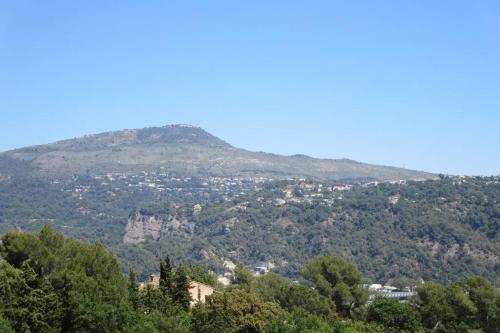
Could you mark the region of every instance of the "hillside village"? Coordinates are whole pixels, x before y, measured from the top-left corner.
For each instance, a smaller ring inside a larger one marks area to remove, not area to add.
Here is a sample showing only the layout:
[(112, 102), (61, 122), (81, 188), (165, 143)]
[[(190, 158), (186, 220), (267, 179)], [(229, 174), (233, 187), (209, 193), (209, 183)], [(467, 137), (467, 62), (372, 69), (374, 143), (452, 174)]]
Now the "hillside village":
[[(239, 197), (248, 193), (260, 191), (265, 184), (278, 182), (286, 185), (282, 188), (283, 196), (275, 198), (275, 204), (280, 205), (287, 203), (309, 203), (315, 200), (321, 200), (331, 205), (335, 199), (342, 199), (342, 192), (350, 190), (353, 186), (366, 187), (372, 187), (382, 184), (407, 184), (406, 180), (381, 181), (365, 180), (360, 180), (345, 182), (322, 182), (309, 180), (302, 178), (272, 178), (260, 176), (252, 177), (183, 176), (173, 174), (161, 169), (157, 171), (143, 171), (139, 173), (110, 173), (86, 177), (74, 176), (71, 182), (60, 180), (52, 180), (52, 184), (61, 185), (61, 191), (69, 192), (81, 199), (87, 193), (99, 190), (106, 190), (107, 195), (116, 196), (119, 192), (128, 191), (151, 192), (185, 199), (190, 198), (192, 202), (197, 200), (201, 203), (216, 199), (222, 199), (226, 201)], [(457, 176), (453, 177), (455, 184), (462, 184), (476, 177)], [(492, 177), (490, 182), (499, 183), (500, 176)], [(388, 199), (393, 204), (397, 203), (398, 197), (394, 196)], [(426, 181), (422, 178), (411, 181)]]
[[(323, 200), (327, 203), (333, 203), (333, 199), (342, 199), (341, 191), (349, 190), (354, 186), (368, 187), (377, 186), (381, 181), (359, 181), (347, 183), (325, 183), (293, 178), (283, 179), (278, 179), (263, 177), (189, 177), (175, 176), (165, 172), (148, 172), (144, 171), (138, 174), (116, 173), (109, 173), (105, 175), (91, 176), (91, 181), (76, 176), (73, 182), (68, 184), (63, 190), (71, 193), (81, 199), (85, 193), (94, 192), (97, 188), (106, 189), (109, 196), (116, 196), (117, 192), (127, 190), (144, 192), (149, 191), (160, 194), (164, 193), (164, 196), (173, 195), (183, 198), (189, 198), (202, 202), (218, 198), (228, 201), (251, 192), (256, 192), (262, 190), (264, 184), (272, 183), (277, 181), (283, 183), (290, 183), (283, 188), (283, 197), (275, 200), (276, 205), (287, 203), (309, 203), (315, 200)], [(406, 184), (405, 180), (382, 182), (390, 184)], [(52, 183), (58, 184), (59, 180)]]
[[(126, 191), (153, 192), (165, 196), (175, 196), (179, 198), (189, 198), (196, 200), (204, 201), (235, 196), (251, 191), (259, 190), (264, 183), (275, 181), (271, 178), (257, 177), (194, 177), (173, 175), (160, 169), (158, 172), (153, 171), (151, 172), (145, 171), (138, 173), (111, 173), (86, 177), (74, 177), (72, 182), (65, 183), (64, 191), (71, 192), (76, 196), (81, 197), (85, 194), (100, 189), (106, 189), (109, 196), (116, 196), (119, 191)], [(61, 180), (54, 180), (53, 184), (60, 184)]]
[[(189, 197), (200, 200), (201, 202), (216, 198), (220, 198), (227, 201), (247, 193), (261, 190), (264, 184), (276, 182), (286, 182), (291, 183), (283, 189), (284, 198), (277, 198), (276, 204), (280, 204), (285, 202), (298, 203), (310, 202), (317, 199), (324, 199), (327, 203), (333, 197), (341, 198), (341, 196), (333, 194), (351, 189), (355, 185), (366, 187), (377, 186), (381, 181), (351, 181), (347, 183), (327, 183), (307, 180), (303, 178), (286, 178), (250, 177), (233, 177), (199, 176), (195, 177), (174, 175), (165, 171), (159, 170), (158, 172), (152, 171), (145, 171), (138, 173), (111, 173), (86, 177), (74, 177), (72, 182), (65, 182), (63, 191), (70, 192), (82, 199), (84, 194), (100, 189), (106, 189), (109, 196), (116, 196), (117, 192), (126, 190), (146, 192), (150, 191), (166, 195), (175, 195), (181, 197)], [(404, 180), (381, 182), (390, 184), (406, 184)], [(61, 184), (62, 180), (53, 180), (52, 184)]]

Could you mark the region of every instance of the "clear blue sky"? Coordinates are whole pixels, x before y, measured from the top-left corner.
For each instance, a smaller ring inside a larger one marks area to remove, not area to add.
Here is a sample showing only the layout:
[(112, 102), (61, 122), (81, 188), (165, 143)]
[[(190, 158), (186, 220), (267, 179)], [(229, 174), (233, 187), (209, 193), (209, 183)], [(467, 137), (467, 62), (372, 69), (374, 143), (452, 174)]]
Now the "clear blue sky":
[(500, 174), (500, 1), (208, 1), (0, 1), (0, 151), (103, 131), (180, 123), (196, 124), (238, 147), (284, 154), (302, 153), (317, 157), (354, 159), (360, 161), (454, 174)]

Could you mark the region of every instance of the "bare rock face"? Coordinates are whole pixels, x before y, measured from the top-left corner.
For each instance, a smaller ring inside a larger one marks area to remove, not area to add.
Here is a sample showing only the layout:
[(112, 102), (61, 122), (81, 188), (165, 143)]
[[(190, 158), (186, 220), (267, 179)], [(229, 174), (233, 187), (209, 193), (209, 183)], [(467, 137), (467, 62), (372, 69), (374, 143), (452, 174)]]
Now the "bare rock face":
[(130, 215), (122, 242), (130, 244), (137, 244), (149, 240), (157, 241), (174, 233), (180, 234), (189, 237), (194, 232), (194, 223), (186, 219), (175, 216), (160, 217), (142, 210), (136, 210)]
[(135, 244), (143, 242), (146, 240), (158, 240), (160, 239), (163, 222), (161, 219), (154, 215), (146, 214), (140, 211), (136, 211), (130, 215), (126, 228), (126, 231), (123, 240), (124, 243)]

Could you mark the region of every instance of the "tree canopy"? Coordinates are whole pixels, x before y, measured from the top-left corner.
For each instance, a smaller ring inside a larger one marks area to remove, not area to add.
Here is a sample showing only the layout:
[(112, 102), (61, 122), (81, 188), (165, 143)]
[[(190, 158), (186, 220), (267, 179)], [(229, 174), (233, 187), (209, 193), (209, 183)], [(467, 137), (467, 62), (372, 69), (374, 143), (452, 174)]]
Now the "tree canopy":
[(304, 284), (299, 284), (274, 273), (254, 276), (242, 265), (238, 265), (236, 283), (226, 288), (220, 287), (202, 303), (191, 306), (191, 297), (188, 290), (191, 276), (199, 276), (211, 281), (210, 273), (202, 266), (172, 266), (165, 256), (159, 263), (160, 281), (158, 288), (148, 284), (140, 289), (134, 270), (130, 268), (128, 277), (123, 275), (116, 257), (98, 243), (92, 244), (66, 237), (47, 226), (37, 233), (10, 232), (2, 236), (0, 247), (0, 332), (42, 333), (63, 332), (117, 332), (132, 333), (153, 332), (208, 333), (215, 332), (228, 333), (247, 332), (294, 333), (310, 332), (361, 333), (426, 332), (460, 333), (475, 330), (485, 333), (497, 333), (500, 319), (500, 296), (498, 290), (488, 281), (478, 276), (473, 276), (464, 281), (446, 286), (433, 282), (425, 282), (417, 288), (417, 295), (407, 303), (380, 297), (367, 303), (367, 291), (361, 287), (362, 276), (354, 265), (337, 256), (322, 255), (306, 263), (303, 272)]

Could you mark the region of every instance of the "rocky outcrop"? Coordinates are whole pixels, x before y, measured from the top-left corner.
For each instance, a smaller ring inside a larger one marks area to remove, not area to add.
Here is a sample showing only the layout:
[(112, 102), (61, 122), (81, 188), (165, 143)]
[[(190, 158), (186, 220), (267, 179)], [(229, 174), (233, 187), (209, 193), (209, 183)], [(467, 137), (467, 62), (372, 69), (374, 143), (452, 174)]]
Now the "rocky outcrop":
[(130, 214), (126, 227), (125, 234), (123, 238), (123, 243), (134, 244), (142, 243), (147, 240), (152, 240), (157, 241), (170, 235), (173, 233), (179, 233), (188, 236), (194, 232), (194, 223), (185, 218), (171, 215), (170, 216), (162, 217), (143, 210), (136, 210)]
[(143, 242), (146, 240), (159, 240), (161, 235), (161, 231), (163, 222), (160, 218), (152, 214), (148, 214), (139, 210), (137, 210), (129, 216), (128, 222), (126, 226), (126, 231), (122, 242), (126, 243), (135, 244)]

